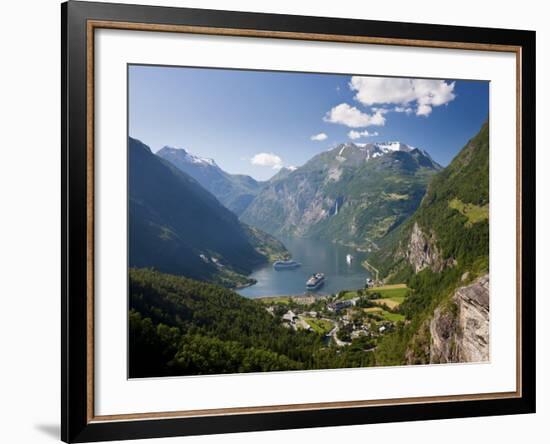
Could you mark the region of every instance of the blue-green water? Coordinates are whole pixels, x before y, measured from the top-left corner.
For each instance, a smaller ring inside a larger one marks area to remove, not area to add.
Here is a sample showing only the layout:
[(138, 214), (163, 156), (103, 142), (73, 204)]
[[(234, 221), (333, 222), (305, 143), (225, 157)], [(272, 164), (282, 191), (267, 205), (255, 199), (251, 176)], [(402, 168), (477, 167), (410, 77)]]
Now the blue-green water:
[[(256, 270), (249, 276), (257, 280), (257, 284), (236, 291), (243, 296), (252, 298), (268, 296), (287, 295), (300, 295), (306, 293), (305, 285), (307, 280), (313, 273), (320, 272), (325, 273), (325, 282), (322, 287), (310, 293), (319, 295), (336, 293), (342, 290), (362, 288), (370, 274), (360, 263), (366, 258), (366, 253), (362, 253), (351, 248), (320, 240), (291, 238), (293, 239), (281, 239), (291, 254), (293, 259), (302, 264), (299, 268), (288, 270), (275, 270), (270, 263)], [(346, 262), (346, 254), (350, 254), (354, 257), (350, 265)]]

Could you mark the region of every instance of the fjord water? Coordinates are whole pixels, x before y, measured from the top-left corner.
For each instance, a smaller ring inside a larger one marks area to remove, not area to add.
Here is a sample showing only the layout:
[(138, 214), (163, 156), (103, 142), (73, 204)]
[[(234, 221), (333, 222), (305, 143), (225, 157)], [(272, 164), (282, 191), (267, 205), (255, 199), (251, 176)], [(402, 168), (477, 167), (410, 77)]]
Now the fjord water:
[[(286, 295), (301, 295), (306, 293), (305, 287), (307, 279), (314, 273), (320, 272), (325, 274), (325, 284), (315, 291), (307, 293), (322, 295), (336, 293), (342, 290), (362, 288), (370, 274), (360, 263), (366, 258), (366, 253), (362, 253), (351, 248), (322, 240), (291, 238), (281, 240), (291, 254), (293, 260), (301, 263), (301, 267), (287, 270), (275, 270), (271, 264), (267, 264), (255, 270), (249, 277), (256, 279), (257, 283), (249, 287), (237, 290), (240, 295), (251, 298)], [(346, 260), (346, 254), (350, 254), (354, 257), (352, 263), (348, 264)]]

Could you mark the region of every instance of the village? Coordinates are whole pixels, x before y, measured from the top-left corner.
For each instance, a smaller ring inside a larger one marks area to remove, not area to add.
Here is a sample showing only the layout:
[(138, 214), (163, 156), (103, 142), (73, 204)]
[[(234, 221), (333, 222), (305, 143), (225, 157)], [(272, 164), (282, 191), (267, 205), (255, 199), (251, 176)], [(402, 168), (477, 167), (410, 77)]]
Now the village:
[(410, 291), (405, 284), (390, 285), (367, 287), (363, 289), (342, 291), (335, 295), (317, 296), (310, 295), (298, 296), (285, 296), (262, 298), (261, 300), (266, 306), (266, 310), (273, 316), (279, 319), (283, 325), (290, 329), (311, 331), (324, 337), (327, 345), (333, 344), (339, 347), (344, 347), (350, 345), (360, 338), (365, 350), (370, 351), (375, 349), (377, 339), (395, 329), (398, 322), (406, 322), (400, 308)]

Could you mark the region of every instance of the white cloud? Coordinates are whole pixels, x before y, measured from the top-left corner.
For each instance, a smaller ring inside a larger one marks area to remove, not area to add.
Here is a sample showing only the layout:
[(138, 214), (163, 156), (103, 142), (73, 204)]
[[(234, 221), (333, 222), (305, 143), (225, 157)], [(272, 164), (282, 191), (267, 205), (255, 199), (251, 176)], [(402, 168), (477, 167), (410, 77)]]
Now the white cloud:
[(273, 153), (258, 153), (253, 156), (250, 161), (254, 165), (261, 166), (270, 167), (275, 170), (282, 168), (283, 164), (282, 158)]
[(408, 115), (412, 113), (413, 111), (414, 110), (410, 107), (395, 106), (393, 110), (396, 112), (402, 113), (406, 113)]
[(427, 116), (431, 113), (432, 109), (433, 108), (429, 105), (422, 104), (418, 106), (417, 110), (416, 115), (421, 116)]
[(356, 92), (355, 99), (366, 106), (371, 106), (375, 104), (388, 104), (399, 105), (402, 111), (394, 110), (398, 112), (407, 112), (407, 108), (415, 107), (416, 115), (428, 116), (431, 112), (432, 108), (446, 104), (453, 100), (456, 96), (454, 93), (455, 82), (447, 82), (443, 80), (384, 78), (353, 76), (349, 84), (350, 88)]
[(325, 116), (324, 120), (328, 122), (342, 124), (354, 128), (362, 128), (370, 126), (383, 126), (385, 123), (385, 119), (384, 114), (388, 111), (384, 109), (378, 109), (372, 114), (368, 114), (361, 111), (360, 110), (345, 103), (342, 103), (332, 108)]
[(327, 139), (328, 138), (327, 134), (322, 132), (322, 133), (317, 134), (310, 137), (312, 138), (309, 138), (313, 141), (323, 141)]
[(370, 137), (377, 136), (379, 132), (369, 132), (368, 130), (360, 131), (352, 130), (348, 132), (348, 137), (353, 140), (360, 139), (358, 138), (365, 137)]

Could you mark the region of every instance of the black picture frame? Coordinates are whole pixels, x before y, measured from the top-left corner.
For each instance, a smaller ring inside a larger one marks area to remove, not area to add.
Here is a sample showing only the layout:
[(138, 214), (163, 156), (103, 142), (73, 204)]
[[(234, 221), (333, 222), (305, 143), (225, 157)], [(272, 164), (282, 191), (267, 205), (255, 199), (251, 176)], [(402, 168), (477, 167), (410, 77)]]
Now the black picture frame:
[[(237, 12), (70, 1), (61, 5), (62, 102), (62, 163), (61, 167), (62, 203), (62, 312), (61, 439), (66, 442), (82, 442), (300, 428), (499, 415), (535, 413), (535, 124), (535, 32), (527, 31), (436, 25)], [(521, 50), (521, 111), (521, 172), (521, 295), (521, 328), (520, 333), (521, 396), (510, 398), (384, 405), (259, 413), (110, 421), (94, 421), (89, 414), (89, 376), (91, 371), (87, 357), (90, 334), (90, 314), (86, 295), (89, 289), (89, 259), (87, 227), (89, 218), (87, 173), (89, 165), (87, 158), (88, 133), (87, 82), (87, 24), (89, 20), (175, 25), (341, 36), (367, 36), (376, 38), (518, 46)]]

